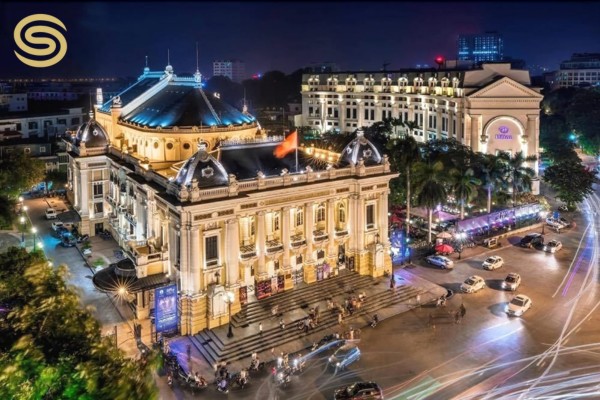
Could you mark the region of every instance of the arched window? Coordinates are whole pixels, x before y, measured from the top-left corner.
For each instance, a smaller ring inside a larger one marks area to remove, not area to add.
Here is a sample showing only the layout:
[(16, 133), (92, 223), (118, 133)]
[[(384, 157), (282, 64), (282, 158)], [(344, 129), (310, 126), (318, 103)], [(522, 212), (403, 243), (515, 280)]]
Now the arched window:
[(421, 87), (423, 84), (423, 79), (421, 78), (415, 78), (414, 81), (414, 86), (417, 87)]
[(302, 209), (300, 208), (296, 210), (295, 218), (296, 216), (296, 227), (301, 226), (304, 224), (304, 213)]
[(399, 78), (398, 85), (401, 87), (406, 87), (408, 83), (408, 81), (406, 77), (401, 77), (403, 78)]
[(436, 78), (432, 77), (428, 79), (428, 86), (431, 88), (435, 87), (437, 83), (437, 82)]
[(325, 208), (323, 204), (319, 205), (317, 209), (316, 219), (316, 223), (325, 221)]
[(338, 223), (342, 224), (346, 223), (346, 216), (345, 205), (342, 203), (341, 202), (338, 206)]
[(459, 79), (457, 78), (453, 78), (452, 83), (452, 87), (456, 89), (457, 88), (458, 88), (459, 83)]
[(442, 88), (447, 88), (449, 85), (449, 79), (447, 78), (442, 78), (441, 83)]

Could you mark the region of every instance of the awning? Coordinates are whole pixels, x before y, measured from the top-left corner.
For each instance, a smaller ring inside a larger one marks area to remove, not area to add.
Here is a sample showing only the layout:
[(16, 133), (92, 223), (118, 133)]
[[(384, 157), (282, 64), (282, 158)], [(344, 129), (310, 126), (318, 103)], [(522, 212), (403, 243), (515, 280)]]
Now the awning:
[(99, 290), (105, 292), (116, 292), (123, 288), (130, 293), (135, 293), (160, 287), (172, 283), (166, 274), (158, 274), (152, 275), (142, 278), (138, 278), (133, 274), (130, 273), (129, 264), (134, 266), (130, 259), (120, 260), (119, 263), (111, 264), (106, 268), (96, 273), (92, 279), (94, 286)]
[[(433, 213), (433, 220), (439, 219), (441, 222), (445, 221), (454, 220), (459, 218), (459, 216), (442, 211), (434, 210)], [(427, 219), (428, 217), (428, 210), (423, 207), (418, 207), (411, 209), (411, 214), (422, 218)]]

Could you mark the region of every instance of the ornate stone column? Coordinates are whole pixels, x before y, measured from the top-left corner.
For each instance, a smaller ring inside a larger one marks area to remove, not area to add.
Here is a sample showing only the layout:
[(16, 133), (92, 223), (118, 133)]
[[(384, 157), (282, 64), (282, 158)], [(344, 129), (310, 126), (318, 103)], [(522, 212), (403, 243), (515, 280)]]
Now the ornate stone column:
[(365, 196), (359, 196), (357, 203), (357, 220), (356, 239), (357, 253), (356, 270), (362, 275), (369, 274), (370, 261), (369, 252), (365, 245), (366, 218), (365, 217), (366, 211), (365, 200)]
[(235, 285), (239, 279), (239, 266), (240, 262), (239, 253), (240, 249), (239, 236), (239, 224), (237, 218), (233, 218), (226, 221), (226, 256), (227, 274), (226, 278), (227, 286)]
[(335, 268), (336, 264), (337, 257), (335, 235), (335, 199), (328, 199), (327, 204), (327, 232), (329, 237), (328, 248), (326, 257), (327, 263), (331, 265), (332, 269)]
[(304, 280), (307, 284), (316, 281), (315, 259), (313, 253), (313, 248), (314, 212), (313, 202), (307, 202), (305, 205), (304, 218), (306, 245), (306, 255), (304, 261)]
[(282, 221), (282, 234), (283, 254), (282, 258), (283, 262), (283, 267), (285, 283), (285, 290), (289, 289), (293, 287), (292, 273), (291, 269), (290, 256), (290, 246), (291, 238), (290, 234), (291, 206), (283, 206), (281, 215)]
[(202, 263), (200, 253), (200, 239), (199, 228), (196, 226), (192, 226), (188, 228), (190, 232), (189, 238), (190, 264), (190, 289), (193, 294), (197, 294), (200, 289), (200, 272)]
[(180, 262), (181, 284), (181, 289), (183, 293), (192, 294), (192, 289), (190, 288), (191, 282), (191, 274), (188, 250), (189, 234), (189, 228), (186, 226), (180, 226), (180, 238), (179, 242), (180, 246)]
[(480, 115), (471, 115), (471, 124), (470, 141), (470, 145), (473, 151), (479, 151), (480, 145), (481, 126), (481, 122), (482, 116)]
[(256, 213), (257, 217), (256, 240), (256, 245), (258, 256), (258, 270), (259, 280), (262, 280), (268, 277), (268, 274), (266, 268), (265, 256), (266, 250), (265, 222), (265, 211), (260, 211)]
[(387, 191), (379, 195), (379, 224), (378, 222), (379, 227), (380, 241), (385, 245), (389, 244), (388, 221), (389, 221), (388, 216), (388, 196)]
[(348, 197), (347, 222), (347, 226), (349, 230), (348, 248), (347, 251), (348, 254), (354, 254), (356, 251), (356, 242), (357, 222), (356, 218), (357, 212), (357, 203), (358, 195), (353, 194)]

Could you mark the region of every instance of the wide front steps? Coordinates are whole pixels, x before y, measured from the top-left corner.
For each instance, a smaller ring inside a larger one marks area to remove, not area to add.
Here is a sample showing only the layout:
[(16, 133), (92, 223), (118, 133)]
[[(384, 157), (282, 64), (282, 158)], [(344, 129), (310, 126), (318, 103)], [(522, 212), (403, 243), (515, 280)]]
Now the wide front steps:
[(369, 287), (379, 283), (371, 277), (358, 275), (354, 273), (346, 273), (342, 275), (334, 278), (330, 278), (304, 287), (276, 294), (266, 299), (243, 305), (241, 311), (235, 314), (232, 318), (232, 326), (236, 328), (243, 328), (248, 326), (273, 317), (272, 310), (276, 305), (278, 314), (284, 314), (287, 312), (302, 309), (314, 308), (319, 302), (323, 302), (328, 298), (334, 298), (341, 295), (346, 295), (358, 290)]
[[(264, 330), (262, 334), (256, 334), (244, 337), (235, 337), (231, 343), (224, 343), (213, 331), (205, 330), (190, 338), (192, 342), (207, 361), (212, 365), (216, 362), (224, 360), (231, 362), (237, 361), (248, 357), (254, 352), (258, 353), (265, 352), (297, 340), (305, 340), (304, 346), (310, 345), (307, 336), (312, 336), (320, 337), (339, 329), (337, 312), (325, 311), (321, 313), (320, 324), (315, 328), (310, 330), (308, 335), (304, 334), (297, 326), (299, 321), (303, 321), (304, 317), (297, 319), (287, 325), (283, 330), (278, 327)], [(346, 325), (356, 324), (361, 318), (363, 323), (371, 318), (377, 311), (403, 302), (407, 302), (423, 292), (413, 286), (398, 286), (395, 291), (387, 290), (370, 295), (359, 310), (344, 319)]]

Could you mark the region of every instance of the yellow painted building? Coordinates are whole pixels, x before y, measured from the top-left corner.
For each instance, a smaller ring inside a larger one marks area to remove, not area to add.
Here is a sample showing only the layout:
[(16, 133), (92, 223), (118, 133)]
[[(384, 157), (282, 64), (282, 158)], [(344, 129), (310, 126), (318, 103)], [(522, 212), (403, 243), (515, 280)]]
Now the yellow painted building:
[(303, 151), (277, 159), (273, 153), (284, 137), (266, 136), (253, 117), (222, 102), (216, 95), (204, 92), (199, 72), (192, 78), (179, 78), (168, 65), (164, 72), (152, 72), (146, 69), (136, 83), (108, 102), (104, 102), (99, 92), (94, 116), (76, 132), (68, 143), (71, 198), (82, 219), (80, 231), (92, 235), (109, 229), (128, 258), (96, 274), (93, 281), (101, 290), (118, 290), (122, 281), (133, 296), (138, 319), (152, 316), (154, 289), (174, 282), (179, 289), (180, 334), (193, 334), (228, 322), (228, 293), (233, 293), (232, 313), (238, 312), (242, 303), (255, 301), (303, 282), (311, 283), (347, 269), (366, 275), (380, 276), (391, 267), (388, 221), (389, 180), (398, 175), (391, 173), (387, 157), (359, 132), (343, 150), (337, 164), (317, 162)]

